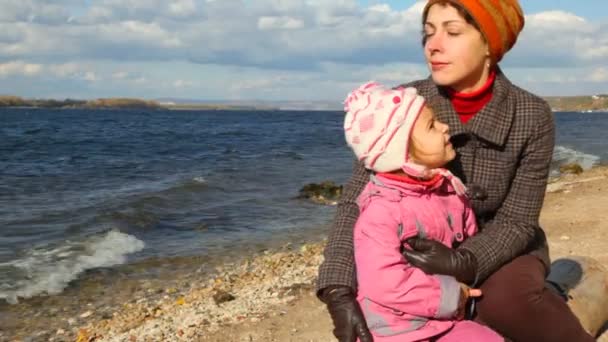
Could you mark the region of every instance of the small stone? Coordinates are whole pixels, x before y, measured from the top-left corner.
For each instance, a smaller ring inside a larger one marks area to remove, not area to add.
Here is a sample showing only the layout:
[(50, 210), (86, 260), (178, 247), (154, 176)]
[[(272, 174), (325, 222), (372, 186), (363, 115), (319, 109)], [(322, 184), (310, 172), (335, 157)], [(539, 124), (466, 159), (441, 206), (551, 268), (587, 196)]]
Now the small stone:
[(80, 315), (80, 318), (86, 318), (92, 315), (93, 313), (92, 311), (88, 311)]
[(59, 329), (56, 331), (56, 335), (63, 335), (65, 334), (65, 330), (61, 329)]
[(564, 184), (562, 183), (551, 183), (553, 184), (548, 184), (545, 191), (551, 193), (560, 191), (564, 189)]
[(225, 291), (221, 290), (217, 290), (213, 295), (212, 297), (216, 305), (222, 304), (222, 303), (234, 300), (236, 299), (233, 295)]
[(560, 240), (565, 241), (567, 241), (571, 239), (570, 236), (565, 235), (561, 235), (563, 236), (560, 236)]
[(195, 227), (194, 230), (197, 231), (205, 231), (209, 230), (209, 225), (205, 223), (201, 223)]

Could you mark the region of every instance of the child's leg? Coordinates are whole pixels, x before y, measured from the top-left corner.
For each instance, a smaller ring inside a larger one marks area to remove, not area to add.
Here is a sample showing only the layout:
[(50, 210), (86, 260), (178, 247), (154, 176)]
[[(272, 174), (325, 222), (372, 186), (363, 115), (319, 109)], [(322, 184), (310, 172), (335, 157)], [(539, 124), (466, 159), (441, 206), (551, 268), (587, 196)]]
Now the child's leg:
[(464, 342), (462, 341), (471, 342), (504, 342), (505, 339), (489, 328), (473, 321), (457, 321), (453, 327), (453, 328), (433, 341), (442, 342)]

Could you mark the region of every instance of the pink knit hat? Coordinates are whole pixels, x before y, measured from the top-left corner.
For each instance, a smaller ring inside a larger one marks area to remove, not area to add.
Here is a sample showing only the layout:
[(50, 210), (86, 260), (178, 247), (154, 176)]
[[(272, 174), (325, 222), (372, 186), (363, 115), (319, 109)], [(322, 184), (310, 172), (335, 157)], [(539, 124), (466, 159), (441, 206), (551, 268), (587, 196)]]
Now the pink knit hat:
[(400, 170), (415, 177), (428, 177), (440, 172), (451, 181), (456, 191), (461, 195), (466, 190), (458, 178), (454, 176), (446, 169), (429, 169), (425, 166), (413, 162), (410, 157), (410, 139), (413, 128), (426, 103), (424, 98), (418, 94), (414, 87), (393, 89), (387, 88), (375, 82), (368, 82), (351, 92), (344, 102), (345, 117), (344, 126), (346, 141), (360, 161), (364, 163), (366, 168), (378, 172), (390, 172)]
[[(349, 94), (345, 102), (345, 108), (346, 114), (344, 126), (347, 143), (353, 150), (358, 159), (363, 162), (366, 168), (378, 172), (389, 172), (402, 169), (409, 161), (409, 141), (412, 130), (425, 104), (424, 98), (417, 94), (416, 88), (389, 89), (375, 82), (367, 82)], [(417, 164), (413, 168), (419, 168)]]

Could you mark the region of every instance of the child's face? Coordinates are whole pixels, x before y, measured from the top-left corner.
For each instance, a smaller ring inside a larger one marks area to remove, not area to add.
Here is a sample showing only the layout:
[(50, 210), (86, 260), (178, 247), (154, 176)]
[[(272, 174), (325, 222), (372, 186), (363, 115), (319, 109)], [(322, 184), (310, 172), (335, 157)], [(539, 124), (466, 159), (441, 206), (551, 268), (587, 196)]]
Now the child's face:
[(448, 138), (450, 138), (448, 125), (436, 120), (431, 109), (425, 106), (422, 111), (415, 124), (412, 133), (411, 140), (410, 155), (416, 163), (421, 164), (429, 168), (435, 168), (442, 167), (455, 158), (456, 153)]

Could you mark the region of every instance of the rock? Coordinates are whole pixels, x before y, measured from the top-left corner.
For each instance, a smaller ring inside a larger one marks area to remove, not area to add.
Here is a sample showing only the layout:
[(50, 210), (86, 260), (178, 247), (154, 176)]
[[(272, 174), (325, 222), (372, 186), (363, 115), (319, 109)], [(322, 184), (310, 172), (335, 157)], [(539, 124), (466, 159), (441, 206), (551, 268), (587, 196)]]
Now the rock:
[(86, 318), (92, 315), (93, 313), (92, 311), (88, 311), (80, 315), (80, 318)]
[(573, 174), (577, 175), (582, 173), (584, 171), (582, 167), (579, 164), (575, 163), (571, 163), (567, 164), (561, 165), (559, 169), (560, 173), (565, 174)]
[(564, 183), (558, 182), (554, 183), (552, 183), (547, 185), (546, 190), (546, 192), (550, 193), (557, 192), (564, 189)]
[(570, 236), (566, 235), (562, 235), (561, 237), (560, 235), (560, 240), (565, 241), (567, 241), (571, 239)]
[(216, 291), (212, 296), (213, 299), (216, 305), (219, 305), (226, 302), (231, 301), (236, 299), (233, 295), (225, 291), (221, 290), (216, 290)]
[(608, 319), (608, 271), (603, 265), (593, 258), (580, 256), (569, 256), (571, 257), (559, 259), (552, 263), (551, 267), (551, 271), (547, 279), (556, 284), (564, 291), (568, 299), (567, 304), (575, 314), (583, 326), (591, 335), (595, 336)]
[(209, 225), (205, 223), (202, 223), (197, 226), (196, 226), (194, 230), (197, 231), (205, 231), (209, 230)]
[(285, 287), (282, 288), (279, 293), (279, 298), (283, 298), (289, 296), (295, 296), (305, 292), (313, 291), (314, 289), (314, 285), (310, 284), (298, 283)]
[(316, 203), (330, 205), (335, 205), (339, 199), (341, 195), (342, 191), (342, 185), (337, 185), (331, 181), (327, 181), (320, 183), (311, 183), (307, 184), (300, 189), (298, 198), (303, 199), (308, 199)]

